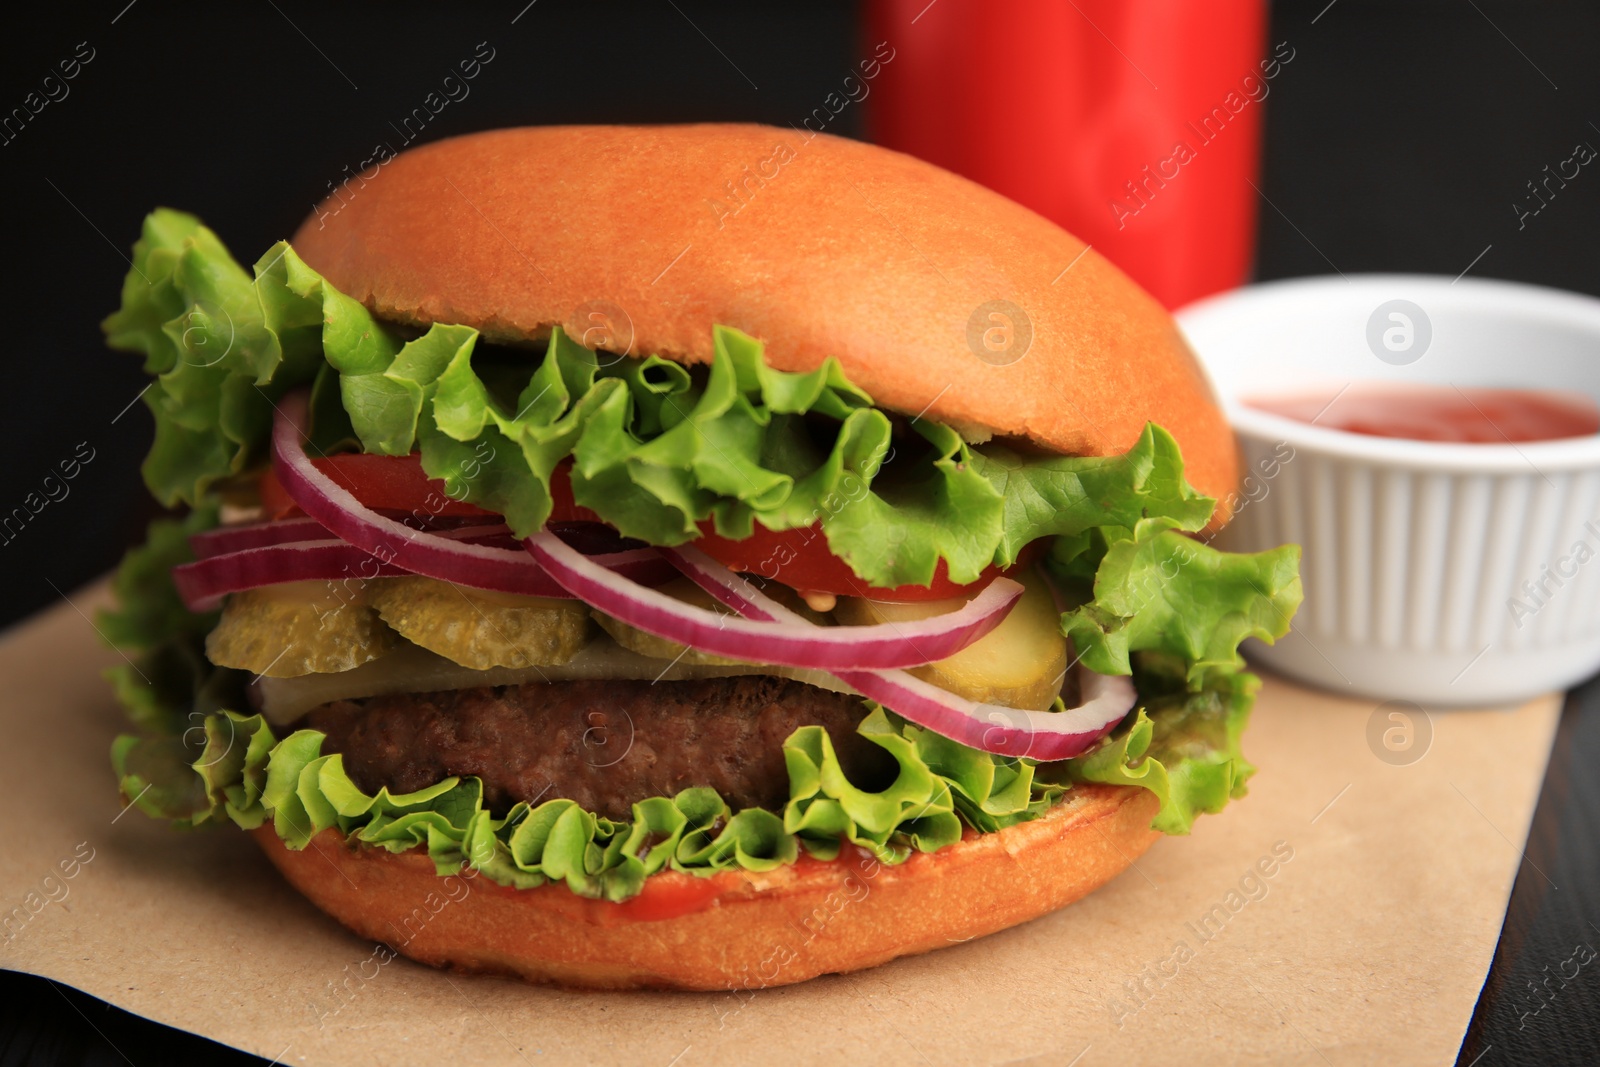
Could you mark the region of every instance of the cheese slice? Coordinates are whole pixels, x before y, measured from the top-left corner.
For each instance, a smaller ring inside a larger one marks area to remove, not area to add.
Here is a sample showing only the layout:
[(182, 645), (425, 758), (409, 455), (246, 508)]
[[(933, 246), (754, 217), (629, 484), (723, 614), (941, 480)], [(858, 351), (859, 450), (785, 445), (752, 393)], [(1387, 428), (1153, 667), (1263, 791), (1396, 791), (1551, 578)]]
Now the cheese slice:
[(462, 666), (418, 646), (402, 643), (386, 655), (354, 669), (333, 674), (311, 674), (289, 678), (258, 678), (250, 684), (252, 704), (276, 727), (290, 724), (313, 708), (334, 701), (400, 693), (438, 692), (465, 688), (594, 679), (664, 681), (744, 675), (770, 675), (789, 678), (839, 692), (853, 691), (827, 672), (778, 666), (690, 664), (640, 655), (623, 648), (607, 636), (600, 635), (564, 664), (516, 668), (499, 667), (481, 670)]

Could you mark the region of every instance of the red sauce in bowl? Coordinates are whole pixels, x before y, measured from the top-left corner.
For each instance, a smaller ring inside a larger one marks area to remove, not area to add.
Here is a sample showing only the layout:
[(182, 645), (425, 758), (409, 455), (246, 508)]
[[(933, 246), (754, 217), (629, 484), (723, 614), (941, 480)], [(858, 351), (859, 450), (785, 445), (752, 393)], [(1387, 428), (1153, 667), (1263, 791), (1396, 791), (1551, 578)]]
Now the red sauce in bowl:
[(1565, 390), (1462, 388), (1446, 385), (1394, 385), (1378, 383), (1357, 383), (1340, 390), (1244, 399), (1247, 407), (1322, 427), (1375, 436), (1437, 442), (1503, 444), (1577, 437), (1600, 433), (1600, 408), (1589, 395)]

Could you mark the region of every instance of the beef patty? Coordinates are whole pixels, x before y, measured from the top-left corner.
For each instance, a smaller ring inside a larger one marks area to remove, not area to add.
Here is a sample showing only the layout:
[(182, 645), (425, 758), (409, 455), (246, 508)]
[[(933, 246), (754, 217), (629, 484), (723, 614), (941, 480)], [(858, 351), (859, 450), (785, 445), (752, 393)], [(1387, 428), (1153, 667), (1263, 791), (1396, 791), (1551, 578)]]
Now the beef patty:
[(651, 796), (671, 796), (689, 786), (713, 787), (734, 810), (755, 806), (779, 811), (790, 795), (782, 744), (799, 726), (817, 724), (827, 729), (849, 780), (863, 789), (879, 790), (893, 780), (897, 764), (886, 752), (854, 731), (867, 712), (860, 698), (765, 675), (681, 681), (571, 681), (417, 694), (398, 694), (335, 702), (310, 711), (297, 725), (326, 733), (323, 753), (343, 753), (346, 772), (362, 791), (403, 793), (427, 787), (450, 775), (477, 776), (484, 782), (484, 805), (501, 816), (516, 802), (570, 798), (586, 809), (617, 820), (630, 819), (630, 804)]

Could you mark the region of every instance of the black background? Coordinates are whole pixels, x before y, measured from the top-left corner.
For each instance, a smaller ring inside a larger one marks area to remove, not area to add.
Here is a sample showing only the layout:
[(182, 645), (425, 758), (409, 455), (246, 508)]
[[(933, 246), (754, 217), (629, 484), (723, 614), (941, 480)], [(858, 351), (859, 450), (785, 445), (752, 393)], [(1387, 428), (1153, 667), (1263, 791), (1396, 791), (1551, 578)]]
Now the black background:
[[(136, 473), (151, 436), (149, 415), (132, 401), (146, 382), (135, 358), (103, 349), (97, 323), (114, 305), (142, 214), (160, 203), (199, 213), (245, 261), (291, 231), (340, 178), (482, 40), (496, 51), (466, 99), (448, 106), (426, 129), (425, 140), (499, 126), (566, 122), (748, 120), (787, 124), (832, 89), (860, 52), (857, 5), (839, 0), (747, 3), (537, 1), (512, 23), (527, 0), (492, 6), (261, 2), (222, 5), (119, 0), (95, 5), (47, 5), (0, 39), (0, 113), (10, 111), (85, 40), (95, 53), (69, 87), (0, 149), (6, 239), (0, 249), (6, 275), (0, 515), (18, 505), (82, 441), (96, 452), (63, 501), (51, 503), (9, 544), (0, 545), (0, 625), (18, 620), (110, 568), (153, 513)], [(1600, 147), (1600, 4), (1485, 0), (1315, 0), (1274, 5), (1271, 40), (1288, 40), (1298, 52), (1268, 100), (1257, 277), (1383, 270), (1497, 276), (1600, 294), (1600, 173), (1587, 168), (1522, 227), (1513, 205), (1581, 140)], [(1525, 984), (1583, 940), (1600, 942), (1592, 900), (1600, 894), (1600, 795), (1591, 769), (1600, 755), (1600, 690), (1570, 701), (1497, 958), (1460, 1062), (1592, 1062), (1600, 992), (1580, 983), (1524, 1024)], [(219, 1062), (224, 1050), (184, 1046), (164, 1030), (32, 978), (0, 976), (0, 1063), (154, 1063), (195, 1055)], [(848, 109), (840, 132), (863, 135), (861, 109)]]

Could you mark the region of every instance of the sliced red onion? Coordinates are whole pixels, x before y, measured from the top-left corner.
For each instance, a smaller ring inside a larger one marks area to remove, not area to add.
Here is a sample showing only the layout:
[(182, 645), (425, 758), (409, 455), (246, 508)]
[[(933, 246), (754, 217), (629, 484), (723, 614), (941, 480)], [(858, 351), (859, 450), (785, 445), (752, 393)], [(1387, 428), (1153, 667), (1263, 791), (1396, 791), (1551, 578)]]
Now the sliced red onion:
[(190, 611), (200, 613), (214, 610), (227, 594), (264, 586), (296, 581), (363, 579), (405, 574), (403, 569), (380, 561), (356, 547), (335, 538), (261, 546), (209, 557), (173, 568), (173, 583)]
[[(334, 535), (317, 520), (305, 517), (292, 518), (220, 527), (190, 536), (189, 542), (197, 557), (201, 559), (246, 549), (301, 541), (324, 540)], [(509, 534), (509, 530), (497, 516), (449, 517), (436, 518), (416, 528), (451, 538), (491, 526)], [(402, 512), (379, 511), (386, 516), (400, 518), (410, 525), (418, 520)], [(520, 543), (512, 539), (512, 545), (520, 550)]]
[[(271, 441), (279, 479), (295, 505), (338, 537), (382, 562), (413, 573), (475, 588), (527, 595), (550, 596), (555, 585), (526, 551), (458, 540), (450, 536), (419, 531), (363, 505), (351, 493), (314, 465), (299, 443), (304, 439), (308, 406), (304, 390), (281, 399)], [(637, 580), (670, 571), (650, 549), (618, 554), (627, 560), (611, 559), (611, 565), (622, 563)], [(608, 564), (595, 564), (603, 570)]]
[[(218, 606), (225, 595), (259, 587), (306, 580), (361, 580), (412, 573), (397, 566), (384, 563), (360, 549), (334, 538), (262, 546), (209, 557), (173, 569), (174, 584), (191, 612), (207, 612)], [(618, 552), (594, 557), (599, 565), (642, 581), (659, 581), (670, 568), (653, 549)], [(449, 540), (504, 546), (521, 546), (504, 524), (483, 524), (433, 535)], [(570, 600), (572, 595), (541, 571), (533, 595)]]
[(995, 754), (1047, 761), (1068, 759), (1083, 754), (1121, 722), (1138, 700), (1131, 678), (1091, 672), (1078, 665), (1081, 694), (1084, 703), (1061, 712), (1018, 709), (987, 703), (973, 702), (901, 671), (839, 673), (840, 678), (857, 691), (914, 723), (966, 746)]
[[(853, 689), (914, 723), (967, 746), (991, 753), (1050, 761), (1079, 756), (1116, 726), (1137, 703), (1137, 694), (1130, 678), (1100, 674), (1078, 666), (1083, 704), (1060, 712), (1018, 709), (970, 701), (899, 670), (832, 672)], [(815, 625), (766, 595), (747, 580), (689, 545), (660, 550), (675, 566), (714, 597), (748, 619), (797, 625)]]
[(198, 560), (243, 550), (302, 541), (325, 540), (332, 536), (328, 530), (315, 520), (306, 517), (221, 527), (193, 535), (188, 540)]
[[(294, 581), (367, 579), (408, 574), (404, 569), (380, 561), (356, 547), (334, 538), (325, 538), (270, 544), (207, 557), (173, 569), (174, 584), (191, 612), (212, 611), (226, 594)], [(518, 544), (505, 524), (483, 524), (476, 527), (458, 529), (435, 535), (452, 540), (462, 540), (501, 545)], [(569, 595), (552, 581), (547, 581), (548, 591), (539, 595), (568, 599)]]
[(825, 669), (888, 668), (918, 665), (946, 658), (981, 638), (999, 624), (1024, 591), (1022, 585), (999, 577), (963, 608), (934, 619), (863, 626), (820, 627), (802, 619), (799, 623), (734, 617), (686, 603), (633, 582), (589, 560), (548, 531), (540, 531), (524, 543), (534, 559), (574, 596), (635, 628), (719, 656), (743, 661)]

